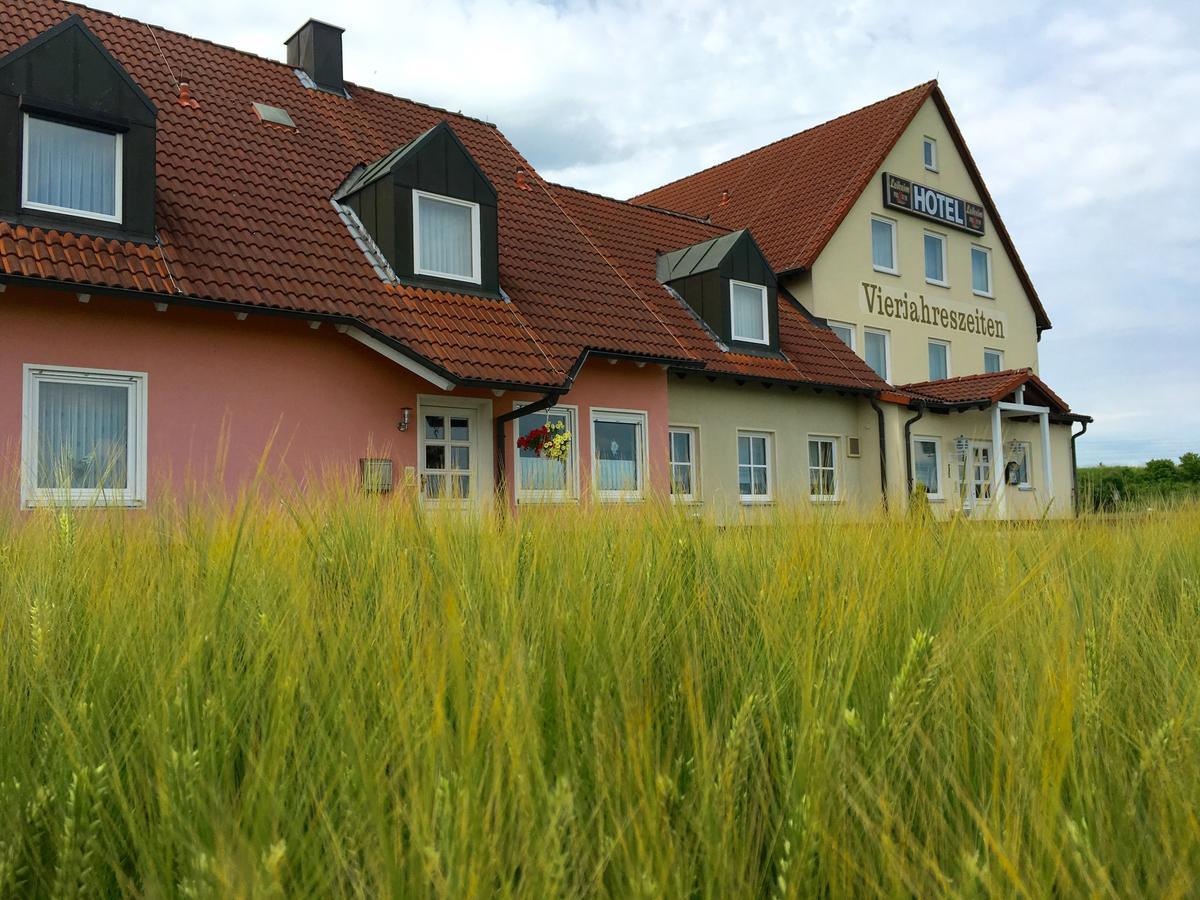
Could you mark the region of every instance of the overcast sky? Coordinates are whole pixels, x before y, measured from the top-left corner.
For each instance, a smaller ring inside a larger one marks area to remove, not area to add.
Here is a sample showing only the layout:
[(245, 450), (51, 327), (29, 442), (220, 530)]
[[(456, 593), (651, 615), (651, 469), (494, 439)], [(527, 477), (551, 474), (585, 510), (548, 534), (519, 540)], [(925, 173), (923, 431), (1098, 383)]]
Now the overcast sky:
[(831, 3), (687, 2), (541, 3), (518, 0), (410, 2), (406, 0), (213, 0), (184, 4), (147, 0), (91, 0), (96, 6), (282, 60), (283, 42), (309, 15), (344, 27), (347, 79), (494, 121), (545, 177), (624, 198), (937, 76), (1055, 326), (1040, 342), (1040, 374), (1075, 408), (1097, 418), (1080, 447), (1080, 462), (1136, 462), (1200, 449), (1200, 95), (1200, 4), (1193, 0), (1158, 4), (1005, 2), (971, 10), (956, 3), (907, 5), (890, 0), (843, 0)]

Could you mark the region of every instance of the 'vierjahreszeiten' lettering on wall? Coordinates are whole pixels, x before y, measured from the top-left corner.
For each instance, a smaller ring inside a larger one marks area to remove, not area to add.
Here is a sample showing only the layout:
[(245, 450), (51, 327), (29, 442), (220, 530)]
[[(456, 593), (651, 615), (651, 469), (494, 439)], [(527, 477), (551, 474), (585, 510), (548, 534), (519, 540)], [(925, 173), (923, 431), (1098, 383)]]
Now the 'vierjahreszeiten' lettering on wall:
[(1003, 313), (985, 313), (981, 308), (955, 302), (950, 303), (927, 300), (924, 294), (917, 293), (914, 299), (907, 290), (899, 296), (890, 295), (879, 285), (862, 281), (863, 294), (861, 299), (862, 307), (868, 315), (901, 320), (919, 324), (1001, 339), (1005, 338), (1005, 326)]

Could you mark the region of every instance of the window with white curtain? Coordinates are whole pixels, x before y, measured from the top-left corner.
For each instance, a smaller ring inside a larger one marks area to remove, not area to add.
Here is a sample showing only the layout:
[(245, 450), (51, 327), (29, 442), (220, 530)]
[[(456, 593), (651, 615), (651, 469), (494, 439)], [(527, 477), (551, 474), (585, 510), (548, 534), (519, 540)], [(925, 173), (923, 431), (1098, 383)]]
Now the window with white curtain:
[(22, 500), (28, 506), (52, 504), (142, 506), (146, 497), (146, 374), (33, 366), (26, 365), (24, 383), (22, 462)]
[(430, 194), (413, 190), (414, 216), (414, 270), (416, 274), (480, 283), (480, 247), (479, 204)]
[[(575, 450), (579, 445), (575, 427), (576, 408), (568, 406), (556, 406), (546, 410), (521, 416), (517, 420), (513, 435), (517, 502), (562, 502), (574, 500), (576, 496), (577, 474), (577, 458)], [(559, 425), (571, 435), (570, 449), (565, 460), (540, 457), (533, 450), (517, 448), (516, 440), (534, 430), (551, 424)]]
[(593, 480), (598, 500), (636, 500), (642, 498), (644, 491), (646, 413), (592, 409)]
[(984, 373), (996, 373), (1002, 371), (1003, 367), (1003, 354), (1001, 350), (984, 349)]
[(26, 114), (24, 118), (22, 202), (25, 208), (78, 216), (116, 223), (121, 221), (122, 135), (105, 131), (67, 124)]
[(732, 335), (733, 340), (765, 344), (769, 344), (768, 327), (768, 292), (766, 286), (731, 280), (730, 284)]

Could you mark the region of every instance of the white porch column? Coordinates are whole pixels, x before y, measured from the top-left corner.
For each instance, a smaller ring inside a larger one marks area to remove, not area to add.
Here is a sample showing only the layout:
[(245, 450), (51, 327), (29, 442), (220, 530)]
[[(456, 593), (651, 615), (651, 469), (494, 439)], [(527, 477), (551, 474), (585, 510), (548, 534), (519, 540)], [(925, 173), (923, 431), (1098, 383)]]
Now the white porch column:
[(1049, 417), (1048, 412), (1042, 412), (1039, 416), (1042, 448), (1042, 464), (1045, 495), (1047, 504), (1052, 503), (1054, 496), (1052, 477), (1051, 444), (1050, 440)]
[(996, 404), (992, 408), (992, 462), (993, 500), (998, 516), (1003, 517), (1005, 513), (1003, 502), (1004, 468), (1002, 436), (1002, 418), (1000, 405)]

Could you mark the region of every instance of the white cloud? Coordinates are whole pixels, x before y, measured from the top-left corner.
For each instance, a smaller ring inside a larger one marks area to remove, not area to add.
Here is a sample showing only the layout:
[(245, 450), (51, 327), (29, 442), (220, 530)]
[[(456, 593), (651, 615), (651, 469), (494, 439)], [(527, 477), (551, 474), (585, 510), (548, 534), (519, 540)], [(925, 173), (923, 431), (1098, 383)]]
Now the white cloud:
[(154, 0), (105, 0), (113, 10), (266, 55), (283, 57), (282, 41), (310, 15), (345, 26), (346, 75), (352, 80), (495, 121), (545, 176), (624, 197), (937, 76), (1054, 321), (1041, 349), (1043, 374), (1076, 408), (1097, 415), (1097, 444), (1166, 437), (1200, 447), (1194, 395), (1200, 394), (1200, 192), (1196, 188), (1200, 157), (1200, 16), (1192, 0), (1129, 7), (1119, 3), (1018, 3), (921, 8), (880, 0), (811, 4), (687, 2), (542, 3), (531, 0), (454, 0), (432, 3), (356, 0), (331, 10), (326, 2), (211, 0), (204, 4), (162, 4)]

